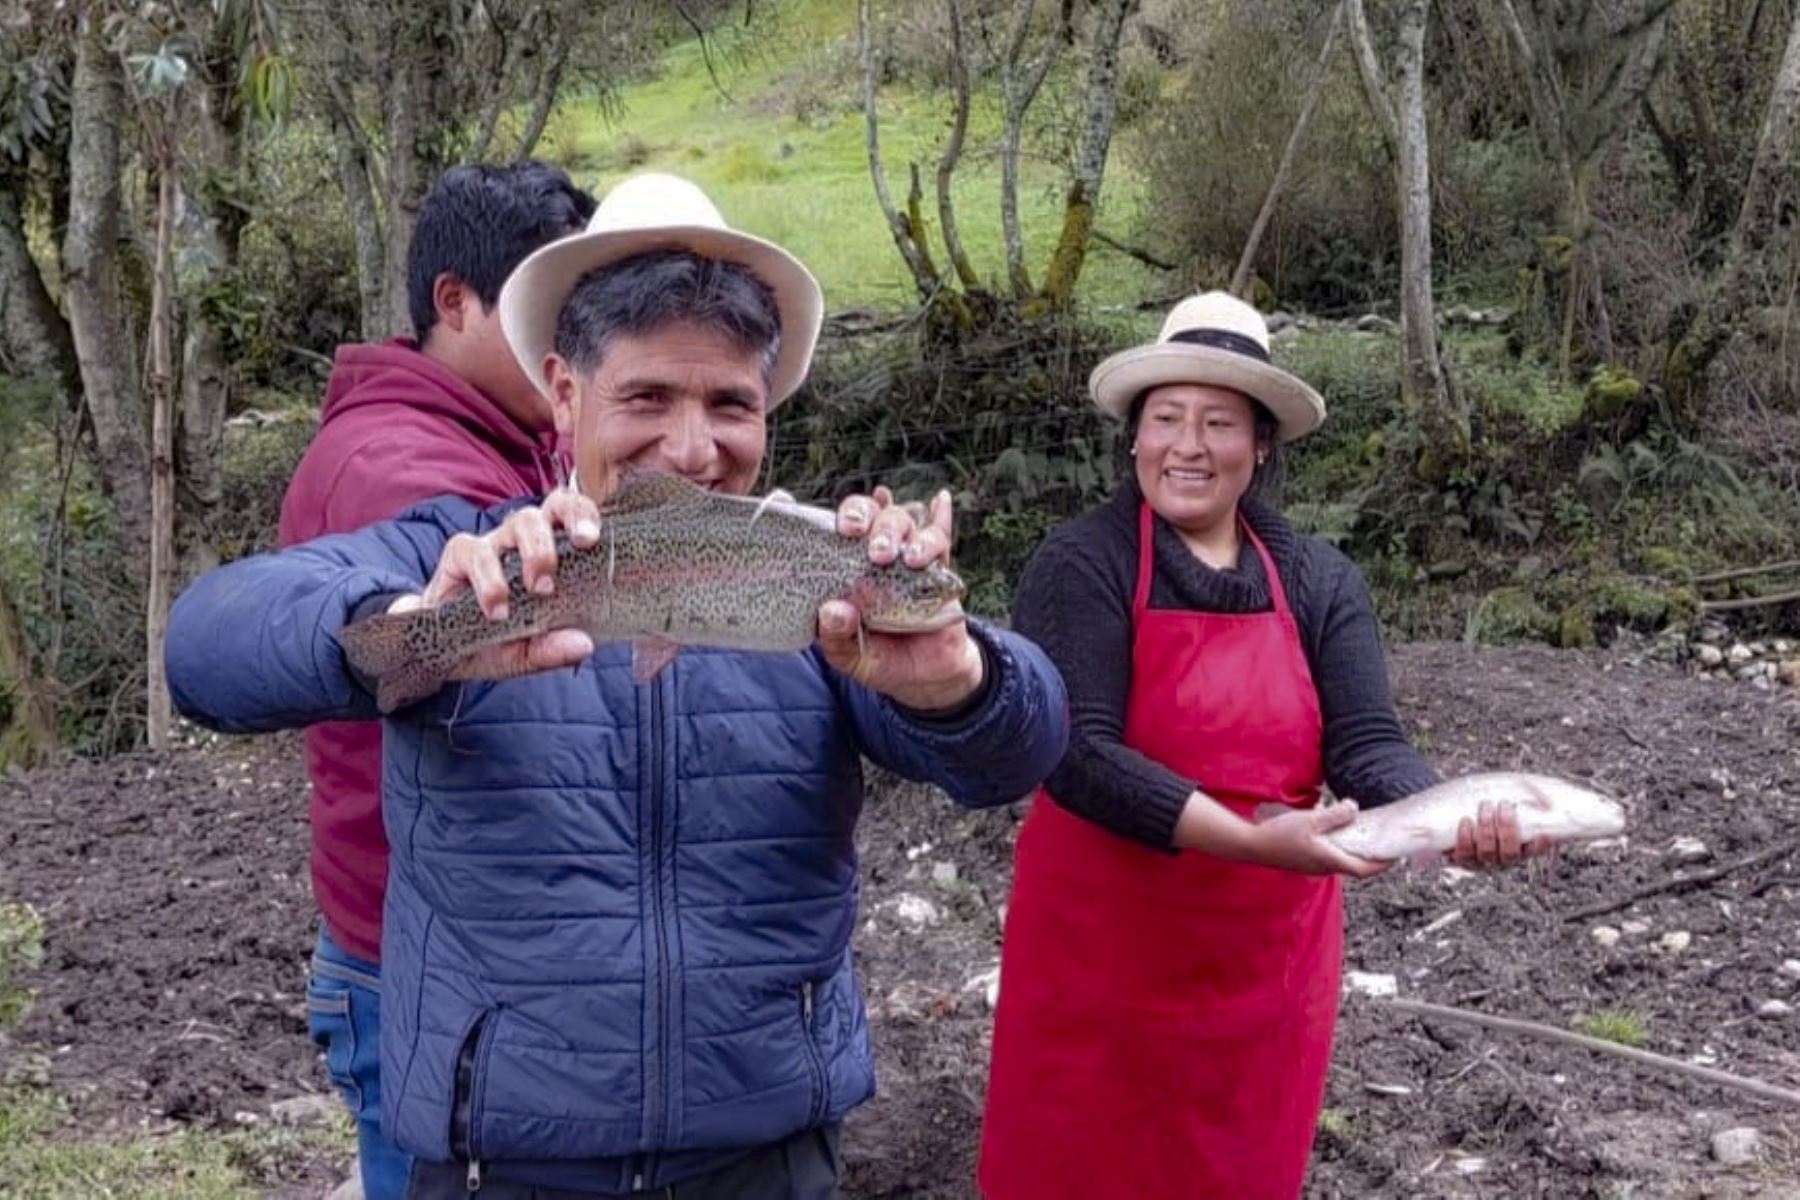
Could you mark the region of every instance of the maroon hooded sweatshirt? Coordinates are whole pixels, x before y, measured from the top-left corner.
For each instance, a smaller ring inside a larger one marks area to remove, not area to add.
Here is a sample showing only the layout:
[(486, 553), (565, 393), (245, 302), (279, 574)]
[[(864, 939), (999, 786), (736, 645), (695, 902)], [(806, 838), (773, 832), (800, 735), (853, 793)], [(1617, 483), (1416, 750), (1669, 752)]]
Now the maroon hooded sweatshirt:
[[(525, 495), (542, 495), (557, 486), (561, 464), (551, 432), (534, 436), (510, 419), (491, 398), (404, 339), (339, 348), (327, 389), (320, 427), (291, 480), (281, 510), (279, 540), (282, 547), (389, 519), (421, 500), (452, 493), (484, 506)], [(369, 722), (312, 725), (304, 734), (310, 781), (311, 877), (314, 894), (332, 938), (347, 952), (378, 963), (388, 855), (380, 811), (380, 725)]]

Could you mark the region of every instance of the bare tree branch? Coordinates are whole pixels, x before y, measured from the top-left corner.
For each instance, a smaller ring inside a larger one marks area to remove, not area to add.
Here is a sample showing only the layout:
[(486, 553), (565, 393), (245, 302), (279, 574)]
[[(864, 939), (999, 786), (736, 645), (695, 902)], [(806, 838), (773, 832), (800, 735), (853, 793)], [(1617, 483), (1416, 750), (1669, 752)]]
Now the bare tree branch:
[(513, 156), (516, 162), (532, 155), (546, 128), (565, 73), (569, 57), (569, 41), (556, 38), (553, 48), (547, 53), (539, 54), (542, 61), (539, 76), (534, 91), (532, 109)]
[(692, 29), (699, 41), (705, 67), (714, 88), (729, 103), (736, 104), (735, 100), (725, 88), (716, 73), (711, 56), (709, 38), (704, 28), (689, 12), (681, 0), (669, 0), (684, 21)]
[(938, 205), (942, 236), (951, 265), (963, 287), (968, 290), (979, 289), (980, 281), (964, 250), (956, 226), (951, 188), (952, 178), (963, 149), (970, 109), (970, 88), (961, 10), (959, 0), (946, 0), (951, 30), (951, 67), (955, 106), (951, 133), (939, 162), (936, 176)]
[[(1023, 121), (1057, 56), (1064, 39), (1052, 36), (1035, 65), (1025, 65), (1021, 60), (1036, 0), (1016, 0), (1014, 24), (1000, 65), (1003, 100), (1003, 123), (1001, 153), (1001, 224), (1008, 282), (1016, 299), (1027, 299), (1032, 289), (1024, 259), (1023, 240), (1018, 211), (1018, 183)], [(1063, 12), (1065, 23), (1070, 13), (1065, 6)]]
[(1359, 72), (1370, 109), (1382, 134), (1391, 159), (1399, 161), (1399, 130), (1386, 78), (1372, 40), (1362, 0), (1345, 0), (1345, 14)]
[(1284, 189), (1328, 76), (1330, 59), (1335, 48), (1346, 0), (1340, 0), (1333, 8), (1321, 49), (1298, 116), (1284, 148), (1283, 153), (1248, 237), (1229, 285), (1230, 291), (1241, 298), (1247, 296), (1253, 267), (1262, 239)]
[(880, 155), (872, 40), (869, 25), (869, 0), (858, 0), (858, 31), (863, 83), (863, 93), (866, 128), (865, 138), (871, 176), (878, 202), (900, 254), (906, 263), (921, 297), (930, 295), (937, 283), (934, 273), (928, 272), (912, 229), (896, 208), (890, 192)]
[(1796, 8), (1782, 60), (1778, 67), (1732, 238), (1734, 248), (1740, 253), (1763, 242), (1777, 212), (1784, 180), (1791, 181), (1797, 123), (1800, 119), (1800, 6)]

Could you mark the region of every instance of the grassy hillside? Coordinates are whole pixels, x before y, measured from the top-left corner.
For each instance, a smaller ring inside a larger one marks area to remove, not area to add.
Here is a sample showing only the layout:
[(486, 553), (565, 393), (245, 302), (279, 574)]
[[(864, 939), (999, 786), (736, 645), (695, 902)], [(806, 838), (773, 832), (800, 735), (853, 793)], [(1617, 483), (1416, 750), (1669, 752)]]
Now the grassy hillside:
[[(911, 283), (881, 216), (868, 170), (854, 6), (846, 0), (783, 0), (757, 10), (757, 33), (724, 30), (710, 52), (728, 101), (711, 80), (698, 39), (674, 46), (650, 68), (647, 79), (625, 86), (618, 108), (605, 112), (590, 99), (573, 98), (562, 107), (540, 146), (540, 154), (560, 162), (583, 184), (601, 190), (636, 170), (663, 170), (687, 176), (707, 189), (730, 222), (793, 249), (820, 277), (831, 309), (860, 305), (895, 305), (911, 301)], [(1000, 112), (997, 85), (980, 85), (954, 189), (958, 226), (977, 270), (992, 278), (1003, 272), (998, 205)], [(891, 188), (903, 203), (911, 161), (920, 165), (936, 256), (944, 258), (937, 236), (935, 170), (952, 114), (948, 97), (896, 83), (880, 90), (881, 149)], [(1040, 276), (1058, 232), (1064, 176), (1053, 131), (1040, 124), (1028, 131), (1020, 201), (1031, 271)], [(1080, 295), (1091, 304), (1128, 303), (1172, 290), (1162, 274), (1106, 248), (1095, 248), (1081, 282)], [(1124, 231), (1134, 218), (1138, 190), (1116, 142), (1102, 203), (1101, 227)], [(1076, 99), (1074, 63), (1065, 60), (1042, 93), (1033, 120), (1049, 123), (1061, 105)], [(899, 19), (911, 5), (878, 5), (878, 27)]]

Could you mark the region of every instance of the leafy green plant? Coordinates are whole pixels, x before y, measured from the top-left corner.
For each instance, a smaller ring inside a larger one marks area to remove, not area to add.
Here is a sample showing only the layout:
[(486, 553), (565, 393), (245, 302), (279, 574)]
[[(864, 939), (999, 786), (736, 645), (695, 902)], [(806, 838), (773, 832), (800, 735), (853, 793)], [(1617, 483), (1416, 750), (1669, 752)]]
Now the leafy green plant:
[(0, 902), (0, 1028), (16, 1024), (30, 1008), (35, 993), (21, 982), (23, 976), (42, 965), (44, 924), (37, 911), (29, 904), (18, 902)]

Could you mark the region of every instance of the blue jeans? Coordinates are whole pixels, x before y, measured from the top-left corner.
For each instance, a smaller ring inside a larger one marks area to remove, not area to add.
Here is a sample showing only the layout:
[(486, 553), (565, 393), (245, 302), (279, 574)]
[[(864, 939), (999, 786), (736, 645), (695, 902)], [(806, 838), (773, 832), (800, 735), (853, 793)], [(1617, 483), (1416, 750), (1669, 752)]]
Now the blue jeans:
[(379, 965), (349, 955), (321, 928), (307, 986), (306, 1003), (310, 1037), (324, 1052), (328, 1076), (343, 1096), (357, 1126), (359, 1167), (365, 1200), (404, 1200), (411, 1166), (410, 1155), (383, 1136), (380, 1125), (381, 1103), (380, 1062), (380, 992)]

